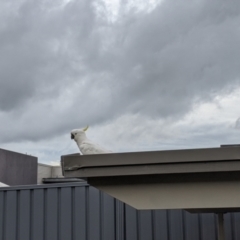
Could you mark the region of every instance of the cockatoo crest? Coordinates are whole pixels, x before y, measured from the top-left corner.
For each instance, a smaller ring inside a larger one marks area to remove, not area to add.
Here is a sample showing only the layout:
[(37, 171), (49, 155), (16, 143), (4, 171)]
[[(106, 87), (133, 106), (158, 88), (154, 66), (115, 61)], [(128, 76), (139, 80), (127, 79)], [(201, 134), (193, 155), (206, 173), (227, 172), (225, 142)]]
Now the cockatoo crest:
[(85, 131), (87, 131), (88, 127), (87, 125), (85, 128), (81, 129), (75, 129), (71, 131), (71, 139), (74, 139), (76, 141), (77, 138), (81, 136), (85, 136), (86, 137)]

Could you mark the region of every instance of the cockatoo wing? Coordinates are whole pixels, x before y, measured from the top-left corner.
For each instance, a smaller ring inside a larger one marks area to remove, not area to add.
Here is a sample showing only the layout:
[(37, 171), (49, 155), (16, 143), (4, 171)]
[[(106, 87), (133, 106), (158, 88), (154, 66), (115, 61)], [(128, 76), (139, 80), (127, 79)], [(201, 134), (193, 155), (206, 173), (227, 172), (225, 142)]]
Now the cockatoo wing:
[(89, 154), (97, 154), (106, 153), (110, 153), (112, 152), (100, 146), (99, 145), (89, 141), (88, 142), (84, 142), (79, 146), (80, 150), (84, 155)]

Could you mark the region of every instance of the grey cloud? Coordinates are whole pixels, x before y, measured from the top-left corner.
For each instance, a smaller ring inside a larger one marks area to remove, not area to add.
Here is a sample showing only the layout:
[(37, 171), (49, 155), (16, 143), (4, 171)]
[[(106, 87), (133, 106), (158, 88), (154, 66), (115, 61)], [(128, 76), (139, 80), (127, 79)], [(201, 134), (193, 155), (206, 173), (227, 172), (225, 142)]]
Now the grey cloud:
[(119, 20), (116, 26), (108, 27), (107, 32), (110, 39), (109, 49), (93, 56), (96, 58), (86, 62), (90, 72), (92, 69), (99, 73), (106, 72), (112, 77), (103, 87), (112, 86), (113, 95), (111, 100), (113, 103), (106, 113), (107, 117), (117, 109), (119, 114), (126, 112), (138, 112), (152, 116), (159, 116), (163, 117), (183, 114), (190, 110), (194, 101), (208, 99), (214, 96), (220, 91), (232, 85), (239, 84), (239, 50), (238, 46), (239, 36), (237, 30), (237, 25), (240, 19), (236, 13), (239, 8), (239, 4), (229, 6), (224, 3), (202, 1), (198, 2), (187, 1), (179, 3), (175, 7), (172, 1), (166, 1), (149, 14), (143, 13), (136, 13), (134, 17), (131, 15)]
[[(4, 6), (7, 13), (2, 15), (1, 20), (4, 24), (0, 29), (0, 111), (2, 111), (2, 122), (11, 122), (14, 133), (8, 134), (10, 128), (0, 129), (3, 133), (0, 141), (27, 140), (35, 140), (51, 137), (87, 123), (95, 125), (108, 121), (127, 113), (137, 113), (150, 118), (178, 118), (189, 112), (197, 101), (206, 101), (223, 91), (228, 91), (232, 88), (239, 85), (240, 50), (238, 45), (240, 41), (239, 25), (240, 19), (240, 3), (236, 1), (226, 2), (222, 0), (206, 1), (164, 1), (151, 12), (137, 11), (124, 7), (123, 2), (117, 20), (111, 24), (104, 16), (97, 16), (95, 7), (100, 1), (71, 1), (64, 6), (59, 6), (60, 1), (40, 1), (34, 2), (29, 0), (16, 3), (12, 1), (10, 6)], [(63, 107), (65, 101), (69, 101), (67, 107)], [(27, 126), (27, 121), (33, 124)]]
[[(56, 91), (64, 85), (70, 84), (79, 70), (72, 66), (75, 60), (69, 51), (70, 50), (68, 46), (73, 38), (72, 33), (76, 31), (78, 35), (81, 33), (83, 37), (82, 42), (87, 42), (84, 38), (88, 38), (89, 32), (85, 30), (91, 25), (91, 21), (94, 21), (94, 17), (91, 13), (90, 5), (91, 1), (85, 3), (78, 1), (68, 4), (65, 9), (58, 8), (49, 9), (49, 5), (47, 1), (39, 1), (36, 4), (31, 1), (24, 1), (18, 8), (8, 9), (11, 12), (1, 21), (6, 22), (4, 27), (0, 32), (0, 49), (1, 53), (0, 62), (0, 109), (5, 111), (13, 109), (32, 98), (37, 97), (39, 93), (45, 93), (53, 87)], [(80, 15), (75, 9), (75, 8), (83, 11)], [(80, 41), (79, 45), (84, 45)], [(52, 97), (52, 90), (50, 92)]]
[[(239, 41), (239, 34), (236, 27), (240, 18), (230, 11), (224, 11), (223, 3), (218, 5), (217, 3), (213, 4), (205, 1), (200, 1), (200, 6), (193, 1), (186, 1), (175, 7), (172, 1), (166, 1), (156, 9), (153, 13), (142, 16), (133, 23), (127, 37), (128, 39), (127, 44), (123, 46), (122, 62), (118, 63), (120, 74), (116, 77), (121, 81), (127, 81), (132, 82), (127, 85), (127, 89), (123, 87), (122, 92), (127, 91), (126, 99), (134, 112), (141, 109), (143, 113), (154, 115), (172, 115), (176, 112), (185, 113), (191, 106), (192, 100), (199, 98), (209, 97), (230, 84), (234, 84), (237, 80), (239, 83), (239, 73), (238, 69), (239, 61), (239, 50), (237, 42)], [(217, 23), (215, 18), (222, 14), (222, 18)], [(137, 72), (133, 77), (132, 71), (136, 65)], [(232, 7), (236, 13), (236, 6), (239, 10), (239, 5)], [(206, 7), (210, 7), (207, 13), (205, 13)], [(226, 9), (230, 8), (226, 4)], [(135, 104), (138, 100), (139, 104)]]

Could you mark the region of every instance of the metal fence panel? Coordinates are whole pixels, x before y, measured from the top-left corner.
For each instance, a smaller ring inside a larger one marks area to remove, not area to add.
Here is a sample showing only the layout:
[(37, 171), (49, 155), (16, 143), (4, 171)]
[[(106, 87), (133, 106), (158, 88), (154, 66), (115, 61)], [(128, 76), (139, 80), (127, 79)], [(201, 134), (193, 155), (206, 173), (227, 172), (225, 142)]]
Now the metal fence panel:
[(184, 240), (184, 234), (183, 217), (183, 211), (181, 210), (177, 210), (173, 211), (168, 211), (169, 217), (168, 219), (169, 223), (169, 235), (170, 235), (169, 239), (172, 240)]
[(45, 194), (46, 189), (34, 189), (36, 190), (32, 190), (31, 199), (31, 240), (42, 240), (44, 239), (45, 231), (44, 210), (44, 202), (46, 201)]
[(102, 224), (102, 238), (100, 239), (115, 239), (115, 226), (116, 222), (115, 217), (114, 211), (115, 213), (115, 202), (114, 198), (113, 198), (108, 195), (101, 193), (101, 200), (102, 216), (101, 220)]
[(125, 204), (119, 201), (114, 200), (114, 208), (115, 226), (115, 240), (119, 240), (126, 239), (125, 236)]
[(8, 191), (6, 192), (5, 209), (6, 207), (5, 212), (4, 219), (6, 222), (4, 232), (4, 238), (7, 240), (15, 240), (17, 235), (18, 228), (17, 223), (19, 223), (18, 219), (17, 204), (18, 204), (17, 199), (18, 201), (17, 197), (18, 191)]
[(234, 213), (231, 214), (232, 218), (232, 225), (233, 235), (233, 239), (236, 240), (240, 239), (240, 226), (239, 228), (240, 224), (240, 214), (232, 214)]
[[(138, 211), (127, 205), (109, 196), (86, 184), (72, 183), (67, 184), (39, 185), (5, 188), (0, 189), (0, 240), (76, 240), (151, 240), (209, 240), (216, 239), (217, 233), (216, 223), (217, 219), (214, 214), (191, 214), (183, 210), (170, 210)], [(240, 213), (229, 213), (225, 215), (225, 222), (226, 240), (236, 240), (240, 239)]]
[(30, 221), (31, 223), (30, 214), (31, 209), (30, 206), (30, 190), (23, 190), (18, 192), (18, 200), (17, 204), (18, 208), (18, 215), (19, 213), (18, 220), (18, 224), (17, 228), (19, 235), (18, 239), (21, 240), (30, 240)]
[(4, 238), (4, 225), (5, 221), (4, 216), (5, 214), (4, 213), (5, 209), (4, 211), (5, 207), (4, 196), (5, 195), (3, 191), (0, 191), (0, 240), (3, 240)]
[(68, 238), (72, 239), (72, 216), (75, 212), (73, 208), (72, 201), (73, 203), (72, 188), (60, 188), (59, 210), (60, 214), (59, 218), (60, 224), (60, 235), (59, 239), (62, 240), (68, 239)]
[(58, 235), (59, 231), (59, 222), (61, 222), (61, 218), (59, 206), (60, 205), (59, 202), (58, 189), (56, 188), (52, 188), (50, 189), (46, 189), (45, 192), (44, 213), (45, 235), (45, 239), (48, 240), (57, 240), (59, 239)]
[(155, 210), (157, 211), (153, 211), (153, 218), (154, 220), (152, 224), (153, 224), (154, 228), (154, 233), (155, 239), (164, 239), (168, 240), (169, 238), (169, 227), (168, 214), (168, 210)]
[(138, 228), (138, 211), (127, 205), (125, 205), (125, 239), (128, 240), (138, 240), (138, 233), (139, 235)]
[(75, 213), (73, 216), (73, 240), (82, 239), (87, 239), (87, 203), (86, 198), (88, 190), (88, 188), (83, 187), (79, 187), (74, 189), (74, 199), (73, 203), (74, 205)]
[(98, 190), (90, 187), (89, 189), (88, 200), (87, 218), (88, 220), (87, 224), (88, 234), (88, 239), (91, 240), (100, 240), (101, 232), (100, 224), (102, 225), (100, 221), (100, 216), (101, 212), (100, 205), (100, 194)]
[(200, 227), (201, 235), (202, 239), (217, 239), (217, 233), (216, 218), (213, 214), (209, 213), (205, 214), (200, 215)]
[(138, 215), (139, 217), (139, 229), (138, 227), (139, 235), (139, 240), (147, 240), (151, 239), (153, 235), (152, 229), (153, 224), (152, 223), (152, 211), (140, 211)]
[(199, 228), (199, 215), (197, 214), (192, 214), (188, 212), (185, 212), (185, 224), (184, 222), (185, 228), (185, 240), (201, 240)]

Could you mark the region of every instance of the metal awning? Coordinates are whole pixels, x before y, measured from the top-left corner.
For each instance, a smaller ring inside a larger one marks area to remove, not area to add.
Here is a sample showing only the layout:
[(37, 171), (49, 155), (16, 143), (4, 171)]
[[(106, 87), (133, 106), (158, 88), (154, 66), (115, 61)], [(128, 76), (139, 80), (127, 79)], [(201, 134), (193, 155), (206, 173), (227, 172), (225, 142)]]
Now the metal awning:
[(83, 178), (87, 180), (89, 184), (130, 205), (138, 209), (188, 209), (191, 211), (204, 211), (225, 209), (238, 210), (240, 207), (240, 147), (225, 147), (223, 148), (193, 149), (144, 152), (119, 153), (92, 155), (83, 155), (75, 154), (62, 156), (61, 161), (63, 169), (63, 173), (65, 177), (72, 177)]
[(184, 209), (192, 213), (201, 212), (209, 212), (218, 213), (218, 232), (219, 240), (224, 240), (224, 221), (223, 214), (227, 212), (233, 212), (240, 211), (240, 146), (224, 146), (220, 148), (196, 149), (162, 151), (144, 152), (118, 153), (93, 155), (85, 155), (73, 154), (60, 157), (64, 176), (82, 178), (87, 180), (89, 184), (99, 189), (139, 210), (148, 209)]

